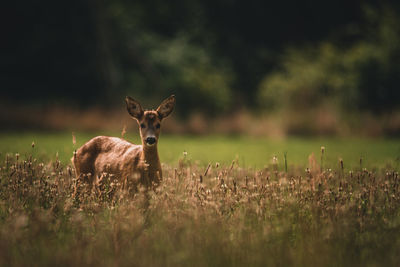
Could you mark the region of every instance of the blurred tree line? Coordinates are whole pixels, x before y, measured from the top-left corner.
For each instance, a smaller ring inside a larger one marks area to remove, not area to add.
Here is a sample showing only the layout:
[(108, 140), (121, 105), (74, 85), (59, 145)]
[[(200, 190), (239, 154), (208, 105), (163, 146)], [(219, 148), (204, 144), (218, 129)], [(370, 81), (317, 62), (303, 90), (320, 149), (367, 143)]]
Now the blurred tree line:
[(301, 109), (329, 102), (343, 110), (353, 109), (386, 112), (399, 107), (400, 92), (397, 88), (400, 66), (399, 8), (396, 1), (293, 1), (261, 1), (209, 0), (171, 1), (151, 0), (147, 1), (123, 0), (104, 1), (87, 0), (43, 1), (18, 1), (9, 3), (2, 19), (3, 30), (1, 88), (0, 101), (27, 104), (57, 103), (79, 107), (99, 104), (109, 106), (120, 105), (125, 94), (143, 101), (145, 106), (152, 106), (172, 93), (177, 94), (179, 111), (198, 111), (213, 114), (243, 107), (255, 110), (273, 110), (285, 108)]

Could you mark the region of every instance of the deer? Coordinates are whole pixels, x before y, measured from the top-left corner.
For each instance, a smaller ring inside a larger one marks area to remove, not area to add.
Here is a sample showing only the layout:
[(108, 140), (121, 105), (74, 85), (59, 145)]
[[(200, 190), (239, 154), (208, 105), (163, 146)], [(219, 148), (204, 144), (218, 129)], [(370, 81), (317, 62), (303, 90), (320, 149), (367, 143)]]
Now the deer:
[(121, 138), (105, 136), (98, 136), (93, 138), (83, 145), (75, 152), (71, 160), (76, 170), (77, 179), (82, 179), (87, 182), (92, 183), (101, 177), (105, 173), (112, 174), (124, 184), (129, 183), (136, 185), (140, 184), (146, 187), (159, 183), (162, 178), (162, 170), (157, 148), (161, 127), (162, 120), (171, 114), (175, 105), (175, 96), (171, 95), (160, 104), (156, 110), (144, 110), (139, 102), (132, 98), (127, 96), (125, 100), (127, 110), (131, 117), (138, 122), (141, 141), (142, 145), (136, 145)]

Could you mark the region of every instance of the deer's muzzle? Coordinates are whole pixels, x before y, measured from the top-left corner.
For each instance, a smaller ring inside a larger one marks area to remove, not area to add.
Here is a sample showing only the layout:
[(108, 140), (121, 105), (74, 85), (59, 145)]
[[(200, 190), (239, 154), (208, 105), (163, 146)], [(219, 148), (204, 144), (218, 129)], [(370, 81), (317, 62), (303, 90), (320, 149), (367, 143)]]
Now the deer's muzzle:
[(146, 144), (149, 145), (154, 145), (156, 142), (156, 138), (154, 137), (147, 137), (145, 140)]

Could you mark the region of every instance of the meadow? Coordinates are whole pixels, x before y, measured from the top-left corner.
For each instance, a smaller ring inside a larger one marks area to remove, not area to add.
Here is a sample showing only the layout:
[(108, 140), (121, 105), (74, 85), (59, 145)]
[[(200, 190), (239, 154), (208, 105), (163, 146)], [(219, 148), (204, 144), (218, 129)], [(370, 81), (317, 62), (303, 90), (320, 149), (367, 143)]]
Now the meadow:
[[(325, 159), (327, 166), (333, 168), (337, 167), (339, 158), (343, 159), (347, 168), (360, 167), (360, 157), (366, 166), (375, 167), (383, 167), (387, 165), (398, 168), (400, 163), (400, 140), (396, 139), (350, 138), (305, 138), (271, 139), (258, 137), (213, 135), (197, 136), (161, 135), (159, 145), (159, 153), (162, 162), (171, 165), (176, 165), (185, 151), (188, 157), (201, 166), (213, 163), (229, 164), (236, 159), (241, 167), (262, 168), (269, 165), (273, 157), (278, 157), (278, 168), (283, 169), (285, 152), (286, 152), (288, 165), (306, 167), (308, 163), (308, 156), (314, 153), (317, 158), (320, 154), (321, 146), (325, 147)], [(116, 136), (121, 137), (121, 132), (98, 132), (94, 133), (82, 132), (75, 132), (75, 145), (71, 132), (0, 132), (0, 152), (4, 157), (7, 153), (12, 154), (19, 153), (24, 156), (33, 153), (35, 157), (43, 161), (53, 160), (57, 154), (62, 164), (70, 164), (70, 159), (73, 155), (73, 151), (92, 138), (98, 135)], [(125, 134), (124, 138), (136, 144), (140, 144), (140, 138), (137, 132)], [(34, 148), (31, 147), (32, 143), (36, 144)]]
[[(72, 144), (72, 133), (9, 132), (0, 134), (0, 266), (7, 266), (83, 266), (348, 266), (398, 266), (400, 259), (400, 178), (398, 172), (400, 168), (400, 141), (383, 139), (293, 138), (277, 140), (239, 136), (226, 137), (218, 136), (195, 137), (185, 136), (161, 136), (159, 149), (164, 175), (162, 183), (151, 191), (140, 187), (138, 191), (120, 188), (119, 183), (110, 177), (90, 188), (76, 180), (69, 160), (74, 150), (95, 135), (90, 133), (75, 133), (76, 144)], [(128, 133), (126, 139), (137, 142), (138, 137)], [(72, 194), (78, 189), (79, 194)]]

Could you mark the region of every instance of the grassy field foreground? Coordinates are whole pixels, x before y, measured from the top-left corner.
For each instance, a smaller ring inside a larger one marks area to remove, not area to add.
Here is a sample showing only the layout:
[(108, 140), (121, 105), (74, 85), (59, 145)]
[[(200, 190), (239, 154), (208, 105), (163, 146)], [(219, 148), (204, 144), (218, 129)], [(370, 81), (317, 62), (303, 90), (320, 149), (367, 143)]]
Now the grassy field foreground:
[[(50, 134), (47, 138), (37, 138), (34, 149), (29, 142), (23, 146), (24, 152), (14, 153), (18, 145), (3, 136), (0, 163), (0, 266), (7, 266), (83, 266), (267, 266), (397, 266), (400, 261), (400, 178), (398, 172), (398, 141), (382, 141), (372, 144), (372, 155), (367, 154), (370, 148), (356, 145), (365, 141), (352, 141), (345, 147), (339, 141), (329, 140), (310, 141), (291, 140), (292, 144), (275, 148), (275, 152), (260, 152), (259, 156), (267, 158), (258, 163), (249, 156), (256, 151), (243, 150), (244, 159), (229, 152), (247, 143), (244, 139), (226, 139), (225, 147), (222, 137), (211, 138), (211, 144), (221, 146), (214, 150), (208, 148), (206, 140), (172, 137), (163, 139), (165, 148), (160, 145), (161, 156), (165, 158), (176, 149), (181, 150), (185, 144), (193, 144), (186, 156), (179, 151), (163, 165), (164, 180), (156, 189), (148, 191), (140, 188), (136, 193), (133, 188), (121, 189), (119, 183), (107, 177), (90, 189), (74, 179), (74, 171), (66, 164), (70, 151), (60, 152), (57, 160), (54, 150), (61, 142), (53, 142)], [(288, 153), (289, 163), (287, 170), (279, 151)], [(201, 158), (202, 148), (194, 148), (197, 141), (209, 151)], [(315, 144), (324, 141), (316, 147), (309, 148), (308, 142)], [(264, 145), (270, 141), (249, 140)], [(326, 145), (326, 151), (321, 155), (320, 145)], [(360, 151), (365, 160), (359, 165)], [(167, 148), (168, 143), (181, 146)], [(344, 154), (330, 156), (328, 152)], [(217, 158), (224, 153), (230, 157)], [(336, 157), (343, 157), (343, 165)], [(314, 157), (307, 157), (312, 152), (316, 153)], [(277, 159), (270, 159), (276, 152)], [(371, 163), (367, 158), (376, 160)], [(72, 194), (77, 188), (79, 193)]]

